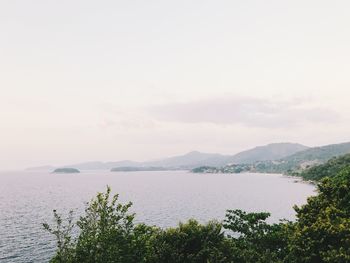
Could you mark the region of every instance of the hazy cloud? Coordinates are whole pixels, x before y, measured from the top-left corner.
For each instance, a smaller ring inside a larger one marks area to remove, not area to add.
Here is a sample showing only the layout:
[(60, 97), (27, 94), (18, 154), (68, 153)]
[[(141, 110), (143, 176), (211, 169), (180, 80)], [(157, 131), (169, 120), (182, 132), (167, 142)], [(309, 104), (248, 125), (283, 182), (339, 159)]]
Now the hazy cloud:
[(147, 116), (141, 111), (137, 109), (133, 108), (126, 108), (110, 105), (100, 105), (101, 113), (100, 119), (98, 123), (98, 127), (102, 129), (111, 129), (109, 128), (118, 129), (135, 130), (149, 129), (153, 129), (156, 125), (155, 121)]
[(153, 107), (148, 111), (157, 119), (163, 121), (193, 123), (238, 124), (254, 127), (279, 127), (281, 128), (295, 126), (307, 123), (331, 123), (336, 121), (340, 118), (338, 114), (332, 110), (327, 108), (306, 106), (305, 101), (290, 100), (285, 102), (252, 98), (218, 98), (206, 100), (182, 103), (163, 105)]

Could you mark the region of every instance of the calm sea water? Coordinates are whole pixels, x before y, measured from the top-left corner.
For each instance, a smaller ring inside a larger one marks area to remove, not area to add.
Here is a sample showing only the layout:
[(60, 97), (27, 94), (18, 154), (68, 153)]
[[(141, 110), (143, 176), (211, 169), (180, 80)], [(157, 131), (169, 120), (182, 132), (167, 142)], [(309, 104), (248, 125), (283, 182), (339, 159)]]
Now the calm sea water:
[(308, 196), (315, 194), (313, 185), (302, 183), (295, 183), (295, 179), (277, 175), (253, 174), (192, 174), (184, 171), (168, 172), (147, 172), (114, 173), (108, 172), (83, 172), (79, 174), (54, 174), (39, 172), (18, 172), (0, 173), (0, 262), (4, 263), (13, 262), (48, 262), (54, 251), (54, 243), (52, 237), (42, 229), (42, 222), (52, 222), (52, 210), (56, 209), (64, 214), (74, 208), (76, 216), (82, 213), (86, 203), (99, 191), (105, 191), (107, 185), (111, 185), (113, 193), (119, 193), (121, 202), (132, 201), (134, 205), (132, 210), (137, 213), (136, 221), (157, 225), (163, 227), (174, 226), (180, 221), (184, 221), (190, 218), (195, 218), (203, 222), (213, 219), (223, 220), (226, 209), (242, 209), (248, 211), (268, 211), (272, 213), (271, 221), (277, 221), (283, 218), (294, 220), (293, 204), (299, 205), (305, 203)]

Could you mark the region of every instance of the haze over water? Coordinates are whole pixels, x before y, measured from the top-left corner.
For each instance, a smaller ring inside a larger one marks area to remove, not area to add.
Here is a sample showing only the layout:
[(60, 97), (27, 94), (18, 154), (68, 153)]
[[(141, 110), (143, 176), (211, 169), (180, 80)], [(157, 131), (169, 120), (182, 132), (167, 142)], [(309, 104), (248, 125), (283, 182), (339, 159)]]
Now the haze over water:
[(226, 209), (240, 209), (248, 211), (268, 211), (272, 213), (271, 221), (277, 221), (283, 218), (294, 220), (293, 204), (299, 205), (305, 203), (307, 197), (314, 194), (314, 186), (304, 183), (295, 183), (295, 179), (279, 175), (255, 174), (193, 174), (185, 171), (167, 172), (147, 172), (115, 173), (99, 171), (100, 172), (85, 172), (78, 174), (52, 174), (44, 172), (20, 172), (0, 173), (0, 261), (5, 263), (14, 262), (47, 262), (54, 253), (54, 245), (52, 237), (42, 229), (42, 222), (51, 222), (53, 208), (64, 214), (73, 208), (77, 217), (84, 209), (85, 203), (95, 196), (97, 191), (105, 191), (107, 185), (111, 186), (113, 193), (119, 193), (121, 202), (133, 201), (132, 211), (136, 213), (136, 221), (164, 227), (174, 226), (180, 221), (184, 221), (190, 218), (195, 218), (203, 222), (213, 219), (223, 220)]

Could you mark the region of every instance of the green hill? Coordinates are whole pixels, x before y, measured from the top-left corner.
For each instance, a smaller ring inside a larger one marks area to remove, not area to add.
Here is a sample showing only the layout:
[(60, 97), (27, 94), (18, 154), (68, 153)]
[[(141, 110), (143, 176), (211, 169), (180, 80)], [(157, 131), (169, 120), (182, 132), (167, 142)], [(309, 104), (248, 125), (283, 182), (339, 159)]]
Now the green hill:
[(296, 153), (278, 160), (263, 161), (259, 161), (251, 164), (248, 163), (227, 165), (219, 168), (211, 167), (200, 167), (191, 171), (201, 173), (229, 173), (250, 172), (273, 173), (281, 173), (286, 174), (299, 175), (310, 168), (324, 163), (333, 158), (341, 156), (350, 153), (350, 143), (343, 143), (339, 144), (335, 144), (319, 147), (310, 148)]
[(273, 143), (267, 145), (254, 147), (255, 148), (240, 152), (230, 158), (229, 162), (232, 164), (243, 164), (254, 163), (260, 161), (277, 160), (297, 153), (305, 150), (310, 148), (301, 144), (293, 143)]
[(322, 164), (334, 157), (336, 157), (350, 153), (350, 142), (346, 142), (348, 143), (334, 144), (320, 147), (316, 147), (305, 150), (292, 155), (282, 159), (276, 162), (269, 162), (273, 166), (269, 168), (275, 171), (285, 173), (299, 173), (306, 169), (316, 165)]
[(342, 170), (347, 167), (350, 167), (350, 154), (347, 154), (342, 156), (333, 158), (326, 162), (326, 163), (312, 167), (302, 172), (301, 172), (300, 176), (308, 180), (314, 180), (316, 181), (321, 179), (325, 177), (330, 177), (334, 175), (339, 173)]

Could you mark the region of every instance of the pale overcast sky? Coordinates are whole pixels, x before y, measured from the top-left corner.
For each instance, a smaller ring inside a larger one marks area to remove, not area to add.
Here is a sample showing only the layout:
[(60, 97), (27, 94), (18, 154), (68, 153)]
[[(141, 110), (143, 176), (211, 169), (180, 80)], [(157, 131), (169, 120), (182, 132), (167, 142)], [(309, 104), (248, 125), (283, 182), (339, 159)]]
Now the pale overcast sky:
[(350, 1), (329, 0), (223, 1), (165, 1), (132, 0), (128, 1), (48, 0), (1, 0), (0, 8), (0, 170), (50, 164), (59, 165), (91, 160), (114, 161), (123, 159), (144, 160), (180, 154), (193, 150), (231, 154), (254, 146), (275, 142), (297, 142), (312, 146), (350, 141)]

